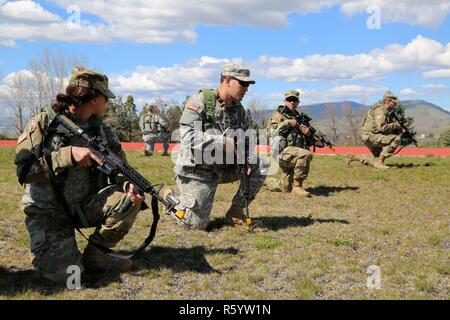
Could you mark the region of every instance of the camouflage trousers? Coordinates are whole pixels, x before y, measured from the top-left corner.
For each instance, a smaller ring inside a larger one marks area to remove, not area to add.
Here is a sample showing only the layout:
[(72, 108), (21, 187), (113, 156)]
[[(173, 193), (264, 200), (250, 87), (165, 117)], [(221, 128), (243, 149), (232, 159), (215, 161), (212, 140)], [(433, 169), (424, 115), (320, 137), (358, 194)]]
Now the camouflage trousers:
[(395, 152), (400, 143), (401, 139), (399, 135), (392, 134), (388, 135), (378, 134), (373, 134), (363, 138), (363, 142), (369, 149), (371, 153), (370, 155), (358, 155), (357, 157), (360, 163), (367, 165), (373, 165), (376, 159), (382, 156), (385, 158), (391, 157)]
[[(33, 267), (46, 278), (55, 282), (64, 283), (68, 277), (67, 268), (72, 265), (77, 265), (83, 272), (82, 257), (77, 246), (74, 227), (65, 213), (55, 209), (51, 210), (30, 205), (23, 208), (26, 215), (26, 225), (30, 238), (30, 245)], [(141, 208), (141, 204), (137, 204), (120, 214), (118, 210), (127, 198), (121, 186), (112, 185), (101, 190), (97, 194), (80, 205), (91, 228), (96, 227), (94, 233), (89, 237), (92, 242), (110, 248), (120, 241), (128, 232), (132, 226), (137, 214)]]
[[(191, 229), (205, 230), (208, 225), (214, 199), (218, 185), (240, 180), (237, 169), (219, 170), (207, 170), (199, 168), (196, 169), (183, 167), (176, 169), (176, 182), (180, 192), (180, 203), (177, 209), (185, 211), (185, 216), (183, 220), (185, 226)], [(260, 161), (259, 167), (254, 166), (254, 170), (249, 178), (250, 200), (250, 204), (264, 183), (266, 173), (267, 175), (268, 166), (265, 162)], [(232, 203), (243, 208), (244, 206), (243, 192), (240, 184), (238, 190), (233, 198)]]
[(154, 151), (154, 146), (157, 141), (161, 140), (163, 144), (163, 147), (164, 153), (167, 153), (169, 148), (170, 138), (170, 134), (166, 133), (149, 133), (143, 135), (143, 140), (145, 144), (145, 154), (148, 155), (152, 155)]
[(271, 177), (267, 178), (266, 184), (270, 191), (287, 192), (291, 192), (294, 181), (301, 183), (307, 179), (309, 172), (310, 166), (313, 156), (310, 151), (302, 148), (292, 146), (290, 147), (286, 147), (279, 155), (278, 162), (281, 172), (281, 177), (278, 179)]

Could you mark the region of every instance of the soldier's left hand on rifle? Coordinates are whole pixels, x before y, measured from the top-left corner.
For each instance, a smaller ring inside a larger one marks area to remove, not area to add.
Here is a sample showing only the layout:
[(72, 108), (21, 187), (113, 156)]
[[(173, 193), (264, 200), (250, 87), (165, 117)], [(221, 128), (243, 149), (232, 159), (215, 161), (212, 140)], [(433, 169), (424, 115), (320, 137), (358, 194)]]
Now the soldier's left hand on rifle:
[(303, 135), (304, 133), (304, 135), (309, 137), (309, 135), (310, 137), (312, 133), (311, 133), (310, 129), (302, 124), (299, 127), (300, 130)]

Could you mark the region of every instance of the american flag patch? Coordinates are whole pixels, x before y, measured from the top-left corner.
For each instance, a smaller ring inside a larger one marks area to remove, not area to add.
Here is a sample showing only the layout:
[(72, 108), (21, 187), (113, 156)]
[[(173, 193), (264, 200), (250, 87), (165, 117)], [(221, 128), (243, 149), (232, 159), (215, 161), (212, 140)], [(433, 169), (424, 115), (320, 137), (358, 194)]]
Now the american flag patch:
[(27, 138), (27, 133), (25, 130), (19, 137), (17, 141), (17, 145), (19, 144)]
[(185, 108), (192, 110), (196, 112), (197, 112), (200, 107), (201, 106), (196, 105), (192, 103), (188, 102), (187, 104), (186, 102)]

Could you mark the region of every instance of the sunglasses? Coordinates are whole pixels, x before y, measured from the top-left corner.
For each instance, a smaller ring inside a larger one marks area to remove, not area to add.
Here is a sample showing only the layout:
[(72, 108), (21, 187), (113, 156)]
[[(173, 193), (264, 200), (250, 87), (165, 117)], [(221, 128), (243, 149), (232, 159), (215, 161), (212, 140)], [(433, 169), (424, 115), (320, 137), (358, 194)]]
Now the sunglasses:
[(240, 86), (243, 87), (248, 88), (250, 86), (250, 82), (246, 82), (239, 80), (235, 78), (230, 78), (233, 79), (239, 82)]
[(298, 103), (299, 101), (299, 99), (293, 98), (290, 98), (286, 99), (286, 101), (294, 103)]

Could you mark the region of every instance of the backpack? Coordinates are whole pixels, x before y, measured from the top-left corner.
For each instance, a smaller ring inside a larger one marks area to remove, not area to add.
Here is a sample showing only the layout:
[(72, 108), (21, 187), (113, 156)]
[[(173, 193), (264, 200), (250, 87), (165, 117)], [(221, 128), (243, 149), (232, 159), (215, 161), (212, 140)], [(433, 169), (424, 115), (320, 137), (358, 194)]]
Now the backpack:
[(18, 139), (16, 147), (15, 156), (16, 173), (20, 184), (28, 183), (41, 180), (46, 171), (44, 162), (38, 161), (42, 155), (42, 145), (44, 138), (46, 129), (56, 114), (53, 109), (49, 107), (42, 112), (38, 114), (31, 119)]
[(204, 121), (203, 121), (205, 129), (208, 129), (213, 127), (214, 123), (216, 104), (216, 98), (215, 91), (211, 89), (202, 89), (198, 92), (202, 92), (204, 96), (205, 106), (205, 110), (204, 108), (203, 115)]

